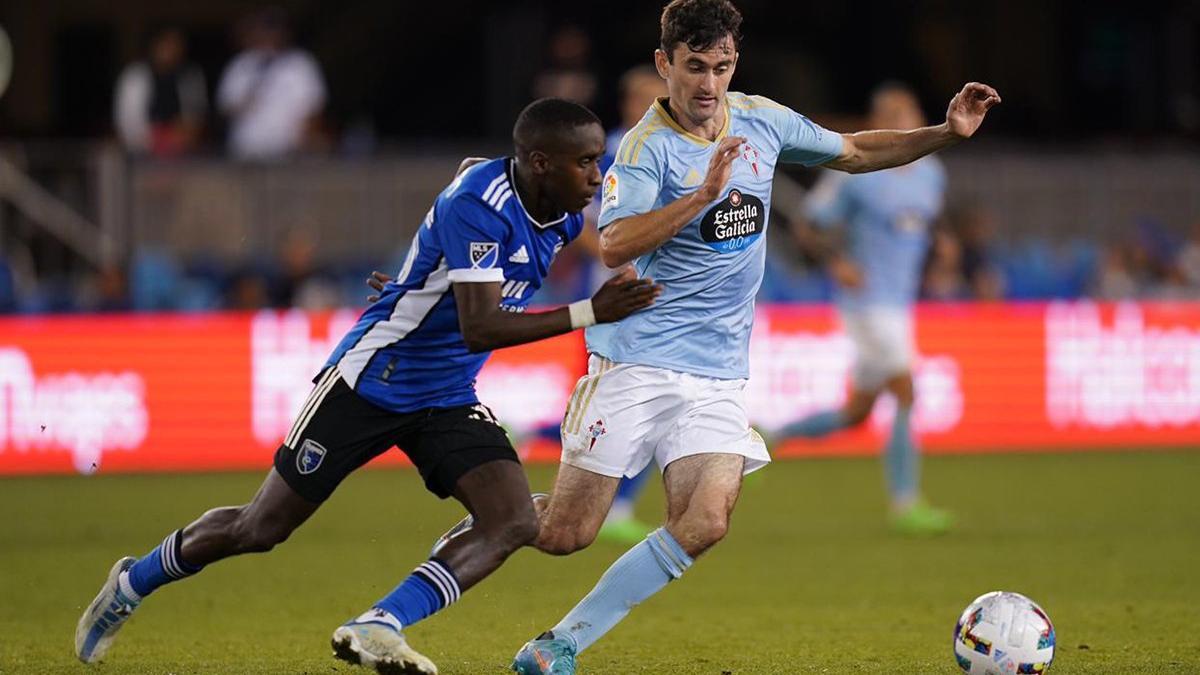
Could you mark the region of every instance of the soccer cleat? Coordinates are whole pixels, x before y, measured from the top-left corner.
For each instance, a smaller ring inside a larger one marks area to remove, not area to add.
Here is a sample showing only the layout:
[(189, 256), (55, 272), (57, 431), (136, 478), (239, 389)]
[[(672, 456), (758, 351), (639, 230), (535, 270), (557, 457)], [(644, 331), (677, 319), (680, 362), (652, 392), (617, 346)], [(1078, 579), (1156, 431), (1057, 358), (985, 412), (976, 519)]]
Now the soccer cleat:
[(437, 667), (431, 660), (412, 649), (407, 643), (401, 631), (402, 626), (395, 617), (383, 610), (375, 608), (337, 628), (333, 634), (331, 644), (334, 657), (349, 663), (366, 667), (385, 675), (437, 675)]
[(901, 534), (916, 536), (928, 536), (944, 534), (952, 528), (954, 520), (953, 516), (947, 511), (930, 506), (922, 502), (918, 502), (901, 511), (893, 512), (890, 518), (890, 524), (893, 530)]
[[(436, 540), (430, 552), (430, 558), (436, 557), (439, 552), (452, 540), (472, 528), (474, 523), (474, 517), (469, 514), (461, 520)], [(530, 498), (536, 503), (549, 497), (544, 493), (533, 493)]]
[(118, 581), (121, 573), (130, 568), (138, 560), (133, 557), (124, 557), (117, 561), (111, 569), (105, 583), (94, 600), (78, 621), (75, 634), (75, 653), (78, 659), (85, 663), (94, 663), (102, 659), (110, 647), (115, 635), (141, 602), (129, 598), (120, 590)]
[(537, 638), (526, 643), (514, 658), (511, 669), (520, 675), (574, 675), (576, 650), (573, 643), (566, 639), (555, 638), (552, 632), (545, 632)]
[(613, 520), (606, 520), (602, 525), (597, 534), (598, 540), (625, 545), (634, 545), (643, 540), (654, 528), (650, 527), (634, 518), (630, 517)]

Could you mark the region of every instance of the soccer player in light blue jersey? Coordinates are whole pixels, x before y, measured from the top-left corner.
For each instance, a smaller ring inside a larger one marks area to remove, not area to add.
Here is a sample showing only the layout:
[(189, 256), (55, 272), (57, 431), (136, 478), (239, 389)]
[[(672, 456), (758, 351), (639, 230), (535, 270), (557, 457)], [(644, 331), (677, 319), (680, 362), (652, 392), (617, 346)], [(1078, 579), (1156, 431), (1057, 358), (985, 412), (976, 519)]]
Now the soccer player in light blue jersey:
[[(912, 306), (917, 294), (931, 226), (942, 209), (946, 174), (940, 162), (932, 155), (898, 168), (858, 175), (826, 172), (811, 191), (806, 208), (810, 222), (824, 229), (844, 225), (844, 245), (830, 253), (829, 271), (838, 285), (835, 299), (844, 329), (855, 345), (852, 394), (841, 409), (816, 412), (773, 433), (775, 441), (798, 437), (817, 438), (865, 422), (881, 392), (892, 393), (897, 406), (884, 452), (885, 474), (891, 502), (890, 521), (895, 530), (909, 534), (934, 534), (946, 531), (952, 523), (949, 513), (925, 504), (919, 492), (918, 449), (911, 426), (914, 391), (911, 369), (913, 357)], [(876, 90), (871, 98), (870, 123), (871, 128), (917, 129), (925, 123), (916, 95), (904, 85), (889, 82)]]
[(886, 130), (840, 135), (771, 100), (727, 91), (738, 60), (741, 14), (728, 0), (672, 0), (663, 11), (656, 67), (667, 82), (669, 97), (658, 101), (627, 135), (602, 187), (600, 257), (611, 268), (633, 262), (639, 274), (653, 276), (665, 289), (655, 306), (615, 324), (588, 330), (589, 373), (578, 382), (564, 419), (562, 463), (552, 496), (541, 506), (541, 529), (535, 545), (543, 551), (565, 555), (592, 542), (622, 477), (634, 475), (653, 460), (663, 469), (667, 506), (666, 523), (616, 561), (587, 596), (554, 627), (525, 645), (512, 663), (518, 673), (574, 673), (576, 657), (618, 623), (632, 608), (687, 572), (695, 559), (725, 536), (744, 475), (770, 461), (761, 438), (748, 427), (745, 394), (754, 297), (762, 277), (774, 168), (783, 161), (858, 173), (904, 165), (972, 135), (1000, 96), (990, 87), (973, 82), (952, 98), (944, 124), (907, 131)]
[(418, 469), (428, 490), (442, 499), (454, 496), (476, 516), (475, 527), (444, 543), (383, 599), (333, 632), (334, 656), (384, 673), (435, 675), (437, 666), (409, 646), (402, 631), (448, 606), (535, 537), (540, 527), (522, 466), (499, 422), (476, 395), (475, 380), (492, 350), (555, 336), (601, 322), (617, 320), (651, 304), (659, 291), (649, 280), (618, 273), (591, 298), (547, 312), (525, 312), (559, 250), (578, 235), (584, 222), (580, 212), (592, 201), (602, 178), (597, 166), (604, 147), (600, 121), (584, 106), (558, 99), (542, 99), (524, 109), (513, 128), (515, 155), (476, 163), (443, 189), (414, 236), (403, 268), (347, 333), (314, 380), (316, 385), (277, 452), (263, 485), (247, 505), (211, 509), (187, 526), (173, 532), (141, 558), (124, 557), (113, 566), (102, 589), (77, 622), (74, 652), (85, 664), (102, 660), (120, 627), (152, 592), (201, 572), (204, 567), (233, 556), (271, 550), (305, 522), (351, 472), (397, 445)]

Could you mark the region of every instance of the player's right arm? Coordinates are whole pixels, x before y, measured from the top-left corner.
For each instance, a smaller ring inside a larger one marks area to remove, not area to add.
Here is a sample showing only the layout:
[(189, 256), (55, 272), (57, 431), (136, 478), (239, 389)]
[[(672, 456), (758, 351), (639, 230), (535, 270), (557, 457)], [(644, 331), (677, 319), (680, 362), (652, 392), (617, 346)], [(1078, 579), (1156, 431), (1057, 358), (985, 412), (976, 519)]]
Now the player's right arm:
[[(726, 137), (718, 145), (710, 160), (705, 180), (697, 190), (658, 209), (651, 209), (661, 185), (638, 175), (639, 168), (626, 165), (614, 165), (610, 170), (617, 178), (617, 190), (622, 191), (616, 198), (622, 211), (634, 214), (616, 218), (606, 223), (603, 211), (601, 216), (600, 247), (600, 259), (609, 268), (619, 267), (657, 249), (672, 238), (714, 201), (719, 198), (732, 173), (732, 162), (740, 153), (745, 139), (741, 137)], [(609, 208), (611, 197), (606, 194), (602, 208)]]
[[(652, 304), (662, 289), (649, 279), (638, 279), (632, 268), (628, 268), (610, 279), (588, 300), (545, 312), (514, 313), (501, 309), (501, 284), (497, 282), (479, 283), (454, 283), (452, 287), (457, 305), (461, 332), (470, 352), (482, 352), (532, 342), (563, 334), (593, 324), (614, 322)], [(584, 302), (590, 309), (584, 310)]]

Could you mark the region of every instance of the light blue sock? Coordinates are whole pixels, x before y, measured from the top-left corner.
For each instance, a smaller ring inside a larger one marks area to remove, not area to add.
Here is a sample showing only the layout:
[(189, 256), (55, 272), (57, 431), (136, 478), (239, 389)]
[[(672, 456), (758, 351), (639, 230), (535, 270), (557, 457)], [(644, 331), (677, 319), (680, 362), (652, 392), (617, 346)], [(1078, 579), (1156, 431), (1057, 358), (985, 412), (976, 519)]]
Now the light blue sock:
[(919, 455), (911, 429), (911, 410), (907, 407), (897, 407), (890, 436), (885, 449), (884, 463), (889, 492), (894, 503), (910, 502), (916, 498), (919, 478)]
[(783, 427), (776, 435), (780, 440), (797, 437), (810, 438), (817, 438), (825, 436), (846, 426), (845, 421), (840, 410), (831, 410), (816, 413)]
[(632, 608), (658, 592), (669, 582), (680, 577), (691, 565), (693, 561), (665, 528), (659, 528), (620, 557), (604, 574), (590, 593), (573, 608), (552, 630), (555, 637), (574, 641), (578, 653), (590, 646), (622, 620)]

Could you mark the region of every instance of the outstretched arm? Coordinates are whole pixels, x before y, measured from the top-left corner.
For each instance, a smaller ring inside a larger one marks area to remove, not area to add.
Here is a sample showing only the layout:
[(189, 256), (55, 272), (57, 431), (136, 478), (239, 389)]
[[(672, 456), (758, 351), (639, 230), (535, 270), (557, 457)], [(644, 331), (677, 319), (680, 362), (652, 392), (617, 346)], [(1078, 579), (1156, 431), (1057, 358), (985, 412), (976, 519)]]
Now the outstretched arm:
[(1001, 101), (999, 94), (990, 86), (971, 81), (950, 101), (945, 122), (941, 125), (925, 127), (909, 131), (875, 130), (843, 135), (843, 151), (838, 157), (823, 166), (852, 173), (862, 173), (903, 165), (971, 137), (980, 126), (988, 110)]

